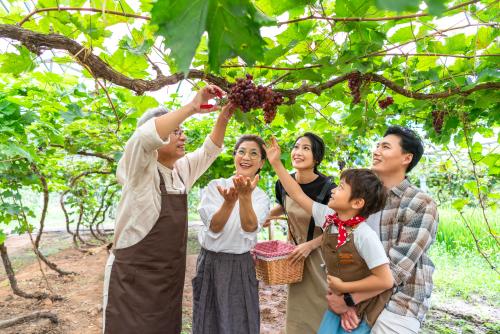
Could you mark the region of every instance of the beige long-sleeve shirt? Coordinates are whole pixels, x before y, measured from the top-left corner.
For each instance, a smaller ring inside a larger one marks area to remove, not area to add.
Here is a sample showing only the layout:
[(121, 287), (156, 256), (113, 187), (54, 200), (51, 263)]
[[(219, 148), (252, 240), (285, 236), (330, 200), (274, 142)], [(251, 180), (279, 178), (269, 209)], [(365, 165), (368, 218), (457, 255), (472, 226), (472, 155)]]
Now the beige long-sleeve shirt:
[(156, 130), (154, 119), (151, 119), (138, 128), (129, 140), (126, 145), (124, 154), (119, 162), (116, 175), (119, 183), (122, 184), (122, 196), (118, 206), (115, 227), (115, 239), (114, 244), (117, 249), (128, 247), (137, 243), (145, 237), (153, 227), (159, 216), (161, 208), (161, 199), (159, 186), (160, 182), (158, 170), (160, 170), (166, 183), (167, 193), (187, 193), (195, 182), (209, 167), (221, 152), (222, 148), (215, 145), (208, 136), (202, 146), (193, 152), (187, 154), (175, 163), (172, 170), (160, 164), (157, 160), (158, 155), (157, 149), (167, 143), (160, 138)]

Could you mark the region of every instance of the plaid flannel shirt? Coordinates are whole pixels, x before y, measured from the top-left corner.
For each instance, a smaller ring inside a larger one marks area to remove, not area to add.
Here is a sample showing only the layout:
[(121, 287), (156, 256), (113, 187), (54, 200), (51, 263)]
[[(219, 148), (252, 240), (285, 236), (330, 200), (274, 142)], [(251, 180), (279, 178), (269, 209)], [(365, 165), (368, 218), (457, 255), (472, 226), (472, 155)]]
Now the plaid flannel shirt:
[(390, 190), (389, 197), (380, 219), (380, 238), (390, 261), (390, 266), (395, 282), (392, 296), (386, 307), (390, 311), (405, 316), (413, 317), (422, 322), (430, 305), (430, 299), (433, 286), (432, 275), (434, 270), (434, 266), (427, 253), (436, 236), (438, 221), (438, 214), (436, 204), (429, 196), (405, 179), (401, 183)]

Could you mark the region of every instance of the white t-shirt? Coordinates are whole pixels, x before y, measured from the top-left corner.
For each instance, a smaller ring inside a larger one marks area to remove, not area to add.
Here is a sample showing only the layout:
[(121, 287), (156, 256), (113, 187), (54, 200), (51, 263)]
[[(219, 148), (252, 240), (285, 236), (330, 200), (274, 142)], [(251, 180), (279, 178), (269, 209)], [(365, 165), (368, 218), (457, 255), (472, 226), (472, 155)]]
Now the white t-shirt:
[(219, 210), (223, 203), (224, 199), (217, 190), (217, 186), (228, 188), (234, 186), (232, 177), (227, 179), (219, 179), (211, 181), (203, 190), (198, 211), (205, 226), (200, 231), (198, 237), (201, 246), (206, 249), (215, 252), (221, 252), (235, 254), (241, 254), (249, 251), (253, 248), (257, 241), (257, 235), (266, 219), (270, 209), (270, 200), (264, 191), (257, 186), (252, 193), (252, 203), (253, 209), (257, 217), (258, 227), (256, 231), (252, 232), (247, 232), (242, 229), (240, 220), (239, 209), (239, 202), (236, 203), (222, 231), (215, 233), (209, 229), (213, 215)]
[(376, 232), (380, 239), (380, 226), (382, 211), (379, 211), (375, 213), (370, 215), (366, 221), (367, 224)]
[[(354, 244), (356, 249), (367, 265), (370, 270), (384, 264), (389, 263), (388, 259), (382, 244), (376, 232), (366, 223), (361, 223), (353, 232)], [(323, 204), (314, 201), (312, 209), (313, 217), (316, 225), (322, 227), (325, 221), (327, 215), (333, 214), (334, 210)], [(338, 228), (334, 225), (330, 225), (328, 233), (338, 233)]]

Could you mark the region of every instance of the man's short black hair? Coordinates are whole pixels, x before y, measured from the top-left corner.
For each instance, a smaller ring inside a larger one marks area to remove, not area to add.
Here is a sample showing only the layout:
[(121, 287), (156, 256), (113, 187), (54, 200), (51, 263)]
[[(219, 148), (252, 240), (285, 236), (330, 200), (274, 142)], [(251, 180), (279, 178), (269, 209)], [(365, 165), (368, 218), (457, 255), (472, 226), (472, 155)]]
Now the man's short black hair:
[(384, 137), (390, 135), (397, 135), (400, 139), (400, 145), (404, 153), (411, 153), (413, 157), (411, 161), (406, 170), (406, 173), (410, 172), (417, 164), (421, 158), (424, 152), (423, 144), (421, 138), (412, 130), (408, 128), (399, 126), (391, 126), (385, 131)]

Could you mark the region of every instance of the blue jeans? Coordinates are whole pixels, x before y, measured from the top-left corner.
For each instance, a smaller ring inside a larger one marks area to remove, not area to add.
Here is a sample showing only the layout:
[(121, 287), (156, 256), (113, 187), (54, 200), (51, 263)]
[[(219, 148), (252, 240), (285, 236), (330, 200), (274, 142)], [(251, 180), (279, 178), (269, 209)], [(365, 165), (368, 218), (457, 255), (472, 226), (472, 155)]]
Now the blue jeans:
[(317, 334), (370, 334), (371, 330), (370, 326), (364, 320), (360, 322), (359, 326), (355, 329), (350, 332), (344, 330), (341, 325), (340, 317), (336, 314), (329, 310), (327, 310), (324, 315)]

